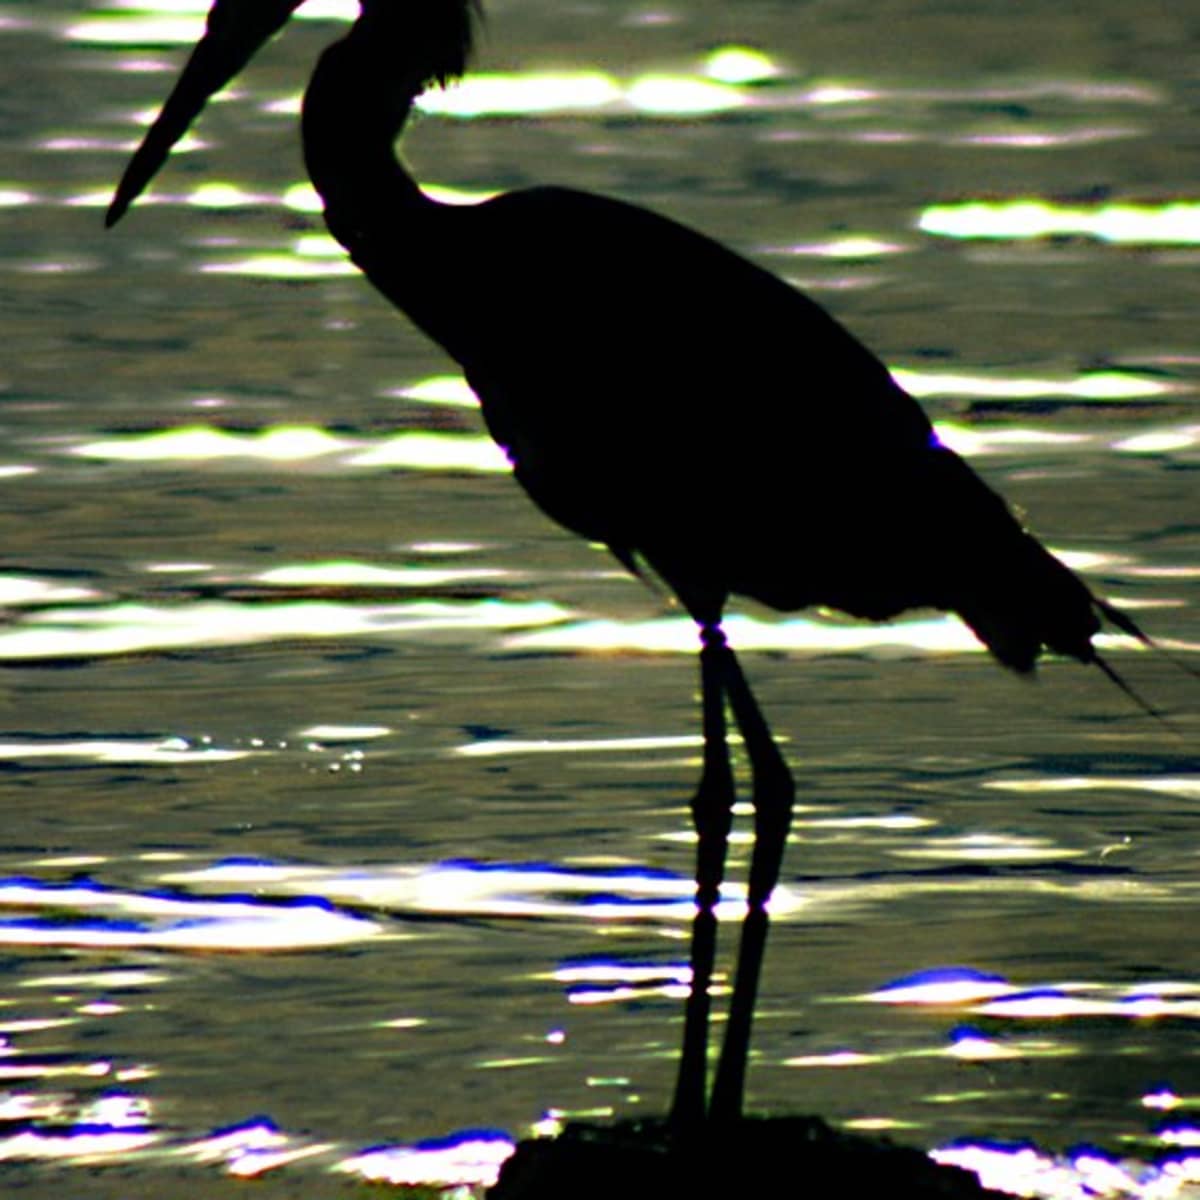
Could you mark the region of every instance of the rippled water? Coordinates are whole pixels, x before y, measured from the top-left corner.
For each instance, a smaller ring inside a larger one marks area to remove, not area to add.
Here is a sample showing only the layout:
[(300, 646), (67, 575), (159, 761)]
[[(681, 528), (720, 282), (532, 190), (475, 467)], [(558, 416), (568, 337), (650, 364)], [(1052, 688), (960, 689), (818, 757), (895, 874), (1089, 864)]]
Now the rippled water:
[[(606, 558), (545, 522), (512, 484), (449, 364), (363, 284), (325, 237), (296, 153), (295, 101), (339, 6), (313, 4), (201, 125), (119, 230), (103, 233), (99, 208), (197, 28), (203, 3), (0, 3), (0, 54), (3, 492), (0, 922), (0, 1182), (45, 1196), (221, 1189), (231, 1172), (312, 1196), (350, 1189), (356, 1179), (486, 1180), (507, 1139), (571, 1114), (662, 1112), (669, 1098), (686, 972), (691, 842), (686, 801), (699, 764), (692, 633), (685, 619)], [(1185, 6), (830, 3), (555, 4), (495, 2), (476, 78), (430, 103), (408, 146), (419, 176), (463, 199), (546, 179), (620, 194), (700, 226), (804, 286), (881, 353), (959, 447), (1068, 560), (1186, 664), (1199, 662), (1200, 231), (1195, 24)], [(883, 629), (744, 608), (728, 627), (795, 766), (802, 800), (779, 895), (750, 1076), (751, 1106), (890, 1131), (1034, 1195), (1196, 1195), (1200, 944), (1195, 932), (1200, 818), (1196, 678), (1116, 638), (1108, 655), (1170, 723), (1151, 720), (1094, 672), (1052, 662), (1035, 688), (1002, 676), (956, 622), (927, 614)], [(743, 836), (725, 911), (736, 919)]]

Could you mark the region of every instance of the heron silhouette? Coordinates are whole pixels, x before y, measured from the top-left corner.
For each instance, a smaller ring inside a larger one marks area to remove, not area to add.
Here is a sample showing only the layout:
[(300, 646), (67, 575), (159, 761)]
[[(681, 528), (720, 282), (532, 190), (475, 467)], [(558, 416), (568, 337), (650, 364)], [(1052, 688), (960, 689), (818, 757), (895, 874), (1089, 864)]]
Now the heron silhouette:
[[(395, 144), (418, 95), (465, 72), (478, 8), (471, 0), (361, 0), (359, 19), (321, 57), (303, 97), (303, 154), (331, 232), (370, 281), (462, 367), (490, 430), (533, 502), (568, 530), (607, 547), (629, 570), (663, 580), (699, 627), (704, 765), (692, 808), (698, 839), (691, 989), (671, 1117), (680, 1124), (733, 1119), (741, 1114), (752, 1015), (768, 925), (767, 904), (779, 875), (793, 804), (794, 782), (721, 626), (725, 604), (736, 593), (785, 611), (820, 605), (879, 622), (920, 606), (957, 613), (1004, 666), (1028, 674), (1045, 650), (1095, 665), (1126, 687), (1092, 645), (1102, 619), (1145, 641), (1131, 620), (1099, 598), (1019, 524), (1003, 500), (938, 439), (927, 417), (876, 357), (812, 300), (730, 249), (672, 220), (616, 199), (554, 186), (513, 191), (472, 206), (445, 206), (427, 197), (396, 155)], [(286, 21), (302, 0), (215, 0), (203, 37), (122, 178), (106, 219), (114, 224), (151, 179), (204, 105)], [(750, 763), (755, 838), (733, 994), (716, 1076), (708, 1093), (707, 1043), (718, 900), (736, 792), (726, 737), (731, 712)]]

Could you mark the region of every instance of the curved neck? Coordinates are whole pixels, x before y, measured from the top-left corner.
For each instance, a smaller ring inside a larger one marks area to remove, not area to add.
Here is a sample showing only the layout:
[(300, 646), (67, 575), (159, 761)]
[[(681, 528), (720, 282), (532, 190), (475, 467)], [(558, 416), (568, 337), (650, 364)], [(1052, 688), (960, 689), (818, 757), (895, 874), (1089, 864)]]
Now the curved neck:
[(323, 53), (303, 98), (302, 133), (306, 167), (312, 183), (324, 201), (327, 225), (340, 243), (354, 256), (362, 239), (385, 227), (393, 230), (406, 211), (413, 214), (439, 206), (425, 196), (395, 155), (395, 145), (417, 95), (424, 87), (383, 58), (377, 43), (357, 26)]
[[(425, 196), (397, 157), (395, 147), (415, 99), (439, 72), (430, 69), (431, 58), (410, 47), (411, 57), (396, 56), (394, 30), (372, 27), (365, 14), (343, 39), (324, 51), (305, 94), (302, 115), (304, 153), (309, 176), (324, 202), (326, 225), (369, 281), (462, 364), (470, 354), (472, 342), (461, 337), (462, 321), (456, 315), (462, 301), (457, 287), (463, 261), (470, 257), (470, 245), (462, 239), (464, 209), (438, 203)], [(386, 8), (363, 10), (391, 19), (408, 11), (390, 0)]]

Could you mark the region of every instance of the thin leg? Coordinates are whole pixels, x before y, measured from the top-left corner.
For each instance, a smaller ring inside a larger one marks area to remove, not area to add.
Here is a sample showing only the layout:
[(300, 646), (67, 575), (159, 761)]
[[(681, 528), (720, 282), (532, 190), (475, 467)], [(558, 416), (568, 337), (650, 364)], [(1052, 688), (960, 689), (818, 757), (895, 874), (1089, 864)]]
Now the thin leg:
[(748, 906), (742, 929), (736, 976), (726, 1031), (709, 1110), (710, 1119), (732, 1122), (741, 1116), (752, 1020), (768, 929), (767, 904), (778, 880), (790, 824), (794, 799), (794, 782), (732, 650), (727, 648), (724, 670), (727, 692), (752, 768), (755, 839), (748, 884)]
[(725, 696), (725, 656), (727, 652), (721, 631), (715, 626), (702, 627), (701, 674), (703, 715), (704, 761), (702, 777), (691, 806), (698, 839), (696, 866), (696, 914), (693, 921), (691, 955), (691, 989), (685, 1012), (684, 1034), (671, 1120), (676, 1125), (698, 1125), (705, 1118), (708, 1028), (711, 1005), (710, 988), (715, 957), (717, 928), (716, 907), (723, 875), (734, 800), (734, 784), (726, 737)]

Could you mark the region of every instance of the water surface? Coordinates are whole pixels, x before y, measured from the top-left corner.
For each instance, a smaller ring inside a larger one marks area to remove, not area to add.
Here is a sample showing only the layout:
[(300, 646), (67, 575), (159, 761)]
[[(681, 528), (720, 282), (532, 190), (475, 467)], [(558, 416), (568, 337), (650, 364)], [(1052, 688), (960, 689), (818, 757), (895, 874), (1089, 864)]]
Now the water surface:
[[(352, 1190), (356, 1179), (483, 1181), (514, 1137), (572, 1116), (662, 1112), (670, 1093), (685, 976), (692, 843), (686, 802), (699, 765), (692, 630), (664, 599), (540, 516), (513, 484), (450, 364), (357, 277), (326, 238), (298, 162), (295, 104), (315, 52), (338, 30), (337, 5), (314, 6), (209, 113), (142, 204), (106, 235), (100, 207), (198, 27), (204, 5), (39, 3), (0, 4), (4, 363), (0, 367), (3, 496), (0, 919), (0, 1177), (34, 1196), (226, 1189), (230, 1172), (315, 1196)], [(957, 446), (1085, 577), (1194, 669), (1200, 644), (1197, 89), (1197, 30), (1182, 6), (859, 3), (556, 4), (494, 3), (475, 81), (429, 103), (408, 144), (419, 177), (463, 199), (545, 180), (611, 192), (695, 224), (806, 288), (879, 352)], [(744, 606), (728, 628), (794, 765), (801, 789), (756, 1027), (750, 1106), (882, 1131), (981, 1167), (1027, 1195), (1196, 1195), (1200, 944), (1194, 934), (1200, 821), (1195, 678), (1118, 638), (1105, 653), (1170, 723), (1153, 721), (1095, 673), (1052, 661), (1036, 687), (1003, 676), (957, 622), (927, 613), (882, 629)], [(725, 913), (736, 919), (747, 840), (740, 834)], [(730, 397), (737, 420), (769, 397)]]

